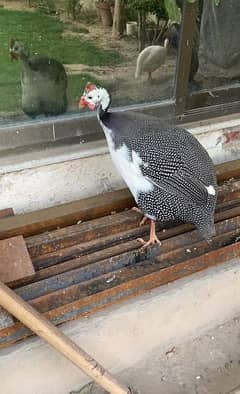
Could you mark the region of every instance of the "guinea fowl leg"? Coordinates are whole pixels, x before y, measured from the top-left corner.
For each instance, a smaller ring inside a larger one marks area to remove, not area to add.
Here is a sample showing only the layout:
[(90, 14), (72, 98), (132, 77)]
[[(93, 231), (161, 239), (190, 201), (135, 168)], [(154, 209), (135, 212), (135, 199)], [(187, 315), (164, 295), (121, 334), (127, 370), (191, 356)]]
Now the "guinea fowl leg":
[(151, 220), (150, 227), (150, 236), (149, 241), (145, 242), (142, 238), (138, 238), (137, 240), (142, 243), (142, 248), (145, 249), (147, 247), (156, 243), (160, 245), (161, 245), (161, 241), (158, 238), (156, 234), (156, 228), (155, 221)]
[(151, 72), (148, 72), (148, 81), (151, 81), (152, 79), (152, 77)]
[(143, 215), (143, 217), (139, 224), (140, 226), (144, 225), (149, 218), (144, 215), (143, 214), (141, 210), (137, 207), (132, 207), (131, 209), (134, 211)]

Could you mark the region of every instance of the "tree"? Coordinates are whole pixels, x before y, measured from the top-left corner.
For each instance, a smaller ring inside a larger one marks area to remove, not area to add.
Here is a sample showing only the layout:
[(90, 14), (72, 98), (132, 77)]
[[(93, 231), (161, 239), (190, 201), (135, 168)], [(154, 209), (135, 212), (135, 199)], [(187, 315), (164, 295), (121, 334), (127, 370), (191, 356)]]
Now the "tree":
[(115, 0), (114, 7), (113, 23), (112, 32), (112, 36), (115, 38), (119, 38), (122, 36), (124, 29), (125, 14), (124, 9), (124, 0)]

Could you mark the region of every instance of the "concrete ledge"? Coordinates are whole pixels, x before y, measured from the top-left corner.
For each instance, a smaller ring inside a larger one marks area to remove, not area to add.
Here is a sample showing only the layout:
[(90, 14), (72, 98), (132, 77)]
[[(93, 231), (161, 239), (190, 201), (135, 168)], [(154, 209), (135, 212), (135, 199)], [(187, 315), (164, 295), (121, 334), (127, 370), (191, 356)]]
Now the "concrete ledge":
[[(81, 139), (76, 143), (68, 145), (64, 144), (47, 146), (22, 150), (14, 150), (6, 154), (2, 153), (0, 160), (0, 209), (12, 207), (16, 213), (31, 211), (100, 194), (107, 191), (116, 190), (125, 186), (115, 168), (109, 155), (105, 139), (100, 133), (102, 139), (81, 143)], [(232, 118), (227, 117), (186, 125), (188, 130), (194, 134), (206, 148), (216, 164), (229, 160), (239, 159), (240, 155), (240, 114)]]

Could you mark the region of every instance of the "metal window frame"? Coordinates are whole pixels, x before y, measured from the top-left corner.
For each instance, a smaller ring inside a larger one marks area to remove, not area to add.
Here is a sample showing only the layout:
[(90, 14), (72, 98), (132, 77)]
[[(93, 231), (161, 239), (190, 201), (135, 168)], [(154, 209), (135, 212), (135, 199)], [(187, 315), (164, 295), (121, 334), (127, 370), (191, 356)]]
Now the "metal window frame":
[(205, 89), (189, 93), (188, 83), (190, 70), (192, 50), (193, 46), (194, 31), (193, 27), (197, 16), (198, 4), (198, 0), (191, 0), (191, 2), (185, 0), (183, 10), (182, 25), (180, 42), (177, 65), (174, 96), (175, 102), (175, 111), (176, 119), (186, 122), (187, 121), (201, 120), (213, 117), (227, 115), (233, 113), (240, 112), (240, 83), (234, 83), (230, 85), (217, 87), (213, 89)]

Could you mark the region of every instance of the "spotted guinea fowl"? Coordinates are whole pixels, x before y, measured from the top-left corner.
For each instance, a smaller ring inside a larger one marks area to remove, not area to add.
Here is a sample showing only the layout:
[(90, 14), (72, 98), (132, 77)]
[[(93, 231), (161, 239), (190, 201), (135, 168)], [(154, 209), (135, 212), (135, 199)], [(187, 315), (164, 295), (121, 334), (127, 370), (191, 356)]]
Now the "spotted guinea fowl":
[(66, 94), (67, 84), (67, 78), (65, 70), (62, 64), (56, 60), (48, 57), (33, 55), (35, 56), (30, 56), (28, 48), (20, 41), (15, 40), (11, 40), (10, 47), (10, 55), (13, 60), (22, 59), (22, 71), (21, 83), (22, 91), (22, 109), (27, 115), (33, 118), (40, 114), (49, 115), (57, 115), (65, 112), (67, 108), (67, 98)]
[(156, 118), (137, 113), (108, 112), (111, 101), (108, 91), (88, 82), (79, 103), (79, 107), (87, 107), (91, 110), (97, 109), (98, 120), (105, 134), (112, 159), (131, 192), (138, 206), (145, 216), (151, 220), (150, 237), (148, 242), (144, 243), (144, 247), (154, 243), (160, 243), (155, 231), (155, 221), (180, 221), (190, 223), (196, 226), (203, 238), (208, 239), (215, 235), (214, 215), (217, 193), (217, 183), (213, 163), (207, 152), (193, 135), (184, 129), (168, 125)]
[(158, 45), (153, 45), (149, 46), (142, 50), (138, 56), (137, 61), (135, 74), (135, 78), (137, 79), (143, 74), (141, 73), (147, 72), (148, 74), (148, 79), (152, 79), (152, 73), (163, 65), (166, 59), (168, 43), (169, 43), (168, 39), (165, 39), (164, 44), (164, 46)]

